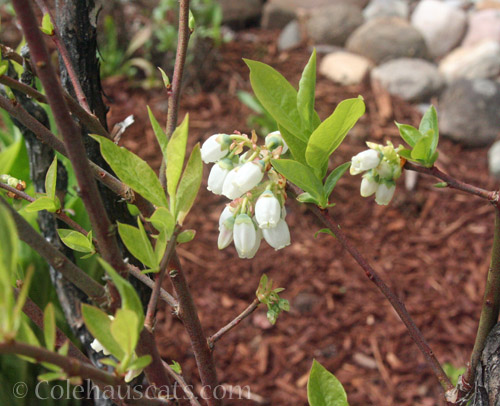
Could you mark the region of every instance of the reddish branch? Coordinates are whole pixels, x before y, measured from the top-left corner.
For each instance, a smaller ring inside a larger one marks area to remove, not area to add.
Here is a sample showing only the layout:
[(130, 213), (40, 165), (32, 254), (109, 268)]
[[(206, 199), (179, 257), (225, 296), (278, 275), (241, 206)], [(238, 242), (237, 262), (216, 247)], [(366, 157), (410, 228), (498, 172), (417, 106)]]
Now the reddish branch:
[(50, 36), (59, 52), (67, 71), (77, 98), (81, 106), (91, 115), (91, 112), (86, 98), (71, 61), (67, 48), (61, 38), (54, 16), (43, 0), (35, 0), (42, 13), (48, 14), (53, 25), (53, 34)]
[[(178, 39), (175, 64), (171, 86), (171, 90), (168, 101), (168, 105), (166, 129), (166, 134), (169, 138), (173, 133), (177, 124), (183, 74), (190, 34), (189, 23), (189, 0), (180, 0), (179, 5), (179, 16)], [(160, 180), (164, 189), (166, 189), (166, 175), (165, 171), (166, 163), (163, 158), (160, 169)]]
[(447, 174), (442, 172), (436, 167), (427, 168), (422, 166), (416, 165), (410, 162), (406, 161), (404, 168), (410, 170), (435, 177), (447, 183), (447, 187), (462, 191), (470, 194), (478, 196), (489, 201), (493, 203), (498, 203), (499, 199), (499, 195), (497, 191), (489, 191), (466, 183), (458, 180)]
[(71, 161), (80, 189), (80, 194), (87, 210), (95, 234), (101, 245), (101, 251), (104, 258), (110, 264), (122, 275), (126, 275), (127, 269), (120, 252), (116, 239), (92, 174), (80, 133), (70, 114), (63, 95), (63, 89), (51, 66), (49, 56), (29, 0), (14, 0), (13, 4), (27, 42), (37, 74), (41, 81), (57, 125), (62, 135), (68, 156)]
[(215, 343), (225, 334), (240, 323), (244, 319), (254, 312), (260, 305), (260, 301), (256, 298), (244, 311), (233, 320), (213, 335), (208, 339), (209, 348), (213, 348)]
[[(388, 300), (405, 325), (411, 337), (418, 347), (424, 356), (427, 362), (432, 369), (439, 382), (447, 393), (453, 390), (454, 386), (445, 373), (425, 339), (408, 312), (404, 304), (381, 278), (357, 249), (347, 238), (339, 224), (334, 221), (330, 216), (327, 210), (321, 210), (315, 205), (311, 204), (307, 204), (308, 209), (312, 211), (321, 222), (334, 234), (337, 239), (364, 271), (366, 275), (378, 288)], [(289, 183), (289, 188), (295, 196), (301, 193), (300, 189)]]

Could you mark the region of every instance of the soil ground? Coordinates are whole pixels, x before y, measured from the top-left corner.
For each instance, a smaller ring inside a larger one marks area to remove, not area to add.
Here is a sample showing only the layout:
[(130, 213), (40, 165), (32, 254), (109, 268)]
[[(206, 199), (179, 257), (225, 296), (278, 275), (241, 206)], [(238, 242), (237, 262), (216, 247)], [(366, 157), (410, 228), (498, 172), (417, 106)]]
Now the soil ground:
[[(268, 324), (263, 306), (215, 344), (215, 356), (220, 382), (250, 387), (255, 399), (251, 401), (232, 400), (225, 403), (248, 405), (266, 402), (275, 406), (305, 405), (308, 372), (314, 357), (334, 374), (344, 384), (351, 406), (428, 406), (444, 404), (440, 387), (402, 323), (385, 299), (352, 259), (332, 237), (321, 233), (315, 240), (314, 235), (321, 227), (313, 216), (291, 199), (286, 203), (293, 244), (282, 251), (275, 251), (264, 243), (254, 260), (239, 260), (233, 247), (217, 251), (217, 219), (226, 200), (206, 191), (207, 167), (204, 183), (188, 225), (198, 231), (195, 240), (179, 249), (206, 334), (211, 335), (241, 312), (254, 298), (259, 279), (264, 272), (286, 290), (282, 295), (291, 302), (291, 312), (281, 315), (275, 327)], [(466, 364), (473, 344), (492, 243), (493, 211), (486, 202), (452, 190), (432, 188), (437, 180), (419, 177), (414, 191), (405, 190), (403, 175), (399, 181), (395, 197), (388, 207), (377, 206), (372, 198), (364, 199), (359, 196), (360, 177), (346, 174), (335, 189), (333, 201), (337, 204), (331, 211), (349, 237), (403, 301), (440, 361), (459, 367)], [(236, 91), (250, 89), (244, 57), (269, 63), (296, 85), (311, 51), (307, 45), (286, 53), (278, 53), (275, 46), (277, 31), (246, 30), (238, 33), (235, 41), (221, 46), (217, 64), (206, 68), (205, 86), (211, 92), (192, 92), (188, 88), (183, 96), (180, 117), (189, 111), (191, 142), (202, 141), (215, 132), (251, 131), (246, 120), (252, 112), (238, 101)], [(367, 83), (358, 86), (340, 87), (319, 76), (316, 106), (322, 118), (327, 117), (341, 100), (361, 94), (366, 101), (367, 112), (334, 156), (332, 165), (337, 166), (365, 148), (364, 141), (401, 143), (394, 121), (418, 125), (421, 116), (414, 108), (379, 92), (375, 93)], [(147, 117), (146, 104), (160, 117), (166, 112), (165, 93), (132, 89), (125, 83), (112, 79), (105, 82), (105, 91), (113, 101), (110, 117), (112, 124), (134, 113), (137, 122), (123, 135), (122, 142), (158, 168), (160, 153)], [(499, 186), (488, 176), (486, 149), (466, 149), (442, 138), (437, 165), (444, 171), (470, 183), (489, 189)], [(164, 359), (179, 361), (188, 382), (197, 383), (198, 377), (188, 339), (180, 322), (165, 308), (159, 316), (157, 336)]]

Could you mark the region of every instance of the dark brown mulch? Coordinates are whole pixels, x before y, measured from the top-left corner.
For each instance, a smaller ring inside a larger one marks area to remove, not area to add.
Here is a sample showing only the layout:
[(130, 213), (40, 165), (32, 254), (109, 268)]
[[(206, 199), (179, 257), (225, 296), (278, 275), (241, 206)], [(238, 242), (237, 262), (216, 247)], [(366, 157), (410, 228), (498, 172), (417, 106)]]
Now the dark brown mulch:
[[(253, 393), (275, 405), (306, 405), (306, 385), (308, 371), (314, 357), (336, 375), (344, 385), (352, 406), (443, 405), (441, 389), (395, 313), (381, 294), (335, 240), (323, 233), (315, 239), (313, 234), (321, 227), (313, 216), (293, 201), (286, 203), (293, 242), (287, 249), (276, 252), (264, 244), (254, 260), (239, 260), (233, 247), (217, 251), (217, 221), (226, 199), (211, 194), (203, 187), (188, 225), (198, 231), (195, 241), (178, 248), (207, 334), (212, 334), (242, 311), (252, 300), (261, 275), (266, 273), (287, 290), (282, 295), (291, 302), (291, 313), (282, 315), (275, 326), (268, 324), (262, 307), (216, 344), (215, 354), (220, 382), (236, 385), (249, 385)], [(399, 182), (395, 198), (389, 207), (378, 207), (373, 200), (359, 197), (360, 178), (346, 174), (334, 192), (335, 208), (331, 209), (349, 237), (403, 301), (440, 361), (464, 366), (473, 344), (492, 239), (493, 212), (486, 202), (449, 190), (431, 188), (436, 180), (420, 177), (415, 191), (404, 190), (404, 175)], [(242, 57), (259, 60), (271, 64), (296, 85), (309, 55), (307, 47), (280, 54), (275, 49), (276, 32), (249, 31), (239, 33), (235, 42), (224, 45), (220, 51), (220, 61), (209, 73), (206, 85), (214, 91), (183, 95), (181, 117), (189, 110), (191, 140), (201, 141), (216, 132), (250, 131), (245, 122), (251, 111), (237, 100), (236, 90), (249, 90), (248, 73)], [(316, 106), (323, 118), (330, 114), (340, 100), (362, 94), (368, 111), (335, 155), (334, 164), (342, 163), (363, 149), (365, 140), (400, 143), (393, 120), (418, 125), (419, 114), (405, 103), (374, 92), (367, 84), (341, 88), (319, 76)], [(124, 136), (123, 142), (158, 168), (161, 157), (145, 112), (148, 103), (159, 117), (166, 112), (165, 94), (128, 89), (124, 83), (109, 81), (105, 89), (115, 102), (110, 114), (111, 121), (119, 121), (133, 111), (137, 121)], [(442, 138), (438, 163), (441, 169), (465, 181), (490, 189), (499, 186), (488, 176), (486, 149), (467, 150)], [(157, 337), (164, 359), (180, 361), (187, 380), (196, 384), (198, 377), (188, 339), (181, 324), (166, 309), (158, 316)]]

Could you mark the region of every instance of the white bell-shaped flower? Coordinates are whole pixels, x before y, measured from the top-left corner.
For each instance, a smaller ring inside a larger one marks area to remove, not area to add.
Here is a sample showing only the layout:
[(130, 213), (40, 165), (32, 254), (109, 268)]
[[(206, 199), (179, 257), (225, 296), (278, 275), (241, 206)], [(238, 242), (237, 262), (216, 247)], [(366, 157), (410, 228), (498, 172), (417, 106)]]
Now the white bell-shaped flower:
[(257, 238), (257, 233), (253, 222), (251, 218), (246, 214), (240, 214), (236, 217), (234, 225), (233, 232), (234, 243), (237, 251), (240, 258), (246, 258), (254, 250)]
[(250, 259), (254, 257), (260, 247), (262, 238), (263, 238), (263, 234), (261, 229), (257, 229), (256, 234), (257, 232), (255, 243), (253, 247), (246, 255), (247, 256), (239, 256), (242, 258)]
[(225, 248), (230, 245), (233, 240), (234, 217), (229, 205), (222, 211), (219, 221), (218, 249), (221, 250)]
[(226, 140), (227, 134), (214, 134), (207, 139), (203, 144), (201, 148), (201, 155), (202, 159), (206, 164), (215, 162), (227, 155), (228, 151), (228, 144)]
[(207, 189), (215, 194), (220, 195), (222, 192), (224, 181), (227, 175), (233, 167), (232, 162), (228, 159), (222, 159), (214, 164), (210, 172), (208, 179)]
[(285, 220), (281, 219), (274, 228), (266, 228), (262, 230), (264, 238), (268, 244), (276, 250), (278, 250), (290, 245), (290, 234), (288, 226)]
[(393, 184), (389, 186), (384, 183), (381, 183), (378, 187), (377, 192), (376, 190), (375, 200), (377, 204), (382, 205), (388, 205), (391, 200), (395, 192), (395, 190), (396, 186)]
[(233, 200), (241, 196), (244, 192), (236, 185), (235, 180), (241, 167), (236, 167), (230, 171), (226, 176), (223, 184), (222, 191), (222, 195), (226, 196), (228, 199)]
[(372, 149), (368, 149), (357, 154), (356, 156), (352, 157), (350, 171), (351, 175), (355, 175), (374, 168), (378, 166), (381, 160), (381, 154), (377, 151)]
[(272, 151), (280, 146), (282, 146), (282, 150), (281, 154), (283, 154), (287, 152), (288, 151), (288, 147), (280, 131), (276, 131), (269, 133), (265, 138), (265, 144), (268, 149)]
[(260, 183), (264, 175), (263, 168), (259, 163), (253, 162), (248, 162), (244, 164), (239, 169), (236, 177), (232, 181), (234, 185), (241, 191), (240, 195), (252, 189)]
[(373, 195), (377, 190), (379, 186), (379, 183), (370, 175), (365, 175), (362, 180), (360, 188), (360, 193), (362, 197), (367, 197)]
[(258, 199), (255, 206), (255, 214), (256, 220), (260, 228), (272, 228), (276, 226), (280, 219), (281, 215), (281, 206), (279, 201), (270, 190), (266, 190)]

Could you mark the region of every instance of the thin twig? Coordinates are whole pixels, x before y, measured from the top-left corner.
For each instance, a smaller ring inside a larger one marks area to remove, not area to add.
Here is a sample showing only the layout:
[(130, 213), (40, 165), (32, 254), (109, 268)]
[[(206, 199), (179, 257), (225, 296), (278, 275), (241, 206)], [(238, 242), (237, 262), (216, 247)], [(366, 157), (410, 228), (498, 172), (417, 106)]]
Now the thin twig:
[(240, 323), (244, 319), (254, 312), (260, 305), (260, 301), (256, 298), (245, 310), (229, 323), (212, 336), (208, 338), (208, 343), (210, 348), (213, 349), (215, 343), (225, 334)]
[(176, 245), (177, 237), (181, 230), (182, 229), (177, 223), (171, 237), (167, 245), (163, 256), (159, 266), (159, 272), (157, 273), (153, 288), (148, 305), (145, 317), (144, 326), (148, 331), (153, 332), (154, 322), (158, 299), (160, 295), (163, 281), (167, 266), (170, 262), (173, 254), (174, 254)]
[(432, 176), (446, 182), (447, 187), (459, 190), (485, 199), (493, 203), (497, 203), (499, 200), (499, 193), (496, 191), (489, 191), (466, 183), (458, 180), (440, 170), (435, 166), (428, 168), (414, 164), (407, 161), (404, 166), (405, 169)]
[(115, 234), (111, 232), (112, 228), (94, 179), (87, 159), (86, 153), (80, 133), (70, 114), (64, 99), (62, 87), (52, 68), (49, 56), (29, 0), (13, 0), (13, 4), (31, 53), (32, 59), (36, 68), (37, 74), (41, 81), (43, 86), (57, 125), (64, 140), (65, 147), (72, 164), (80, 189), (80, 195), (89, 215), (93, 230), (101, 245), (101, 251), (103, 258), (121, 274), (126, 276), (127, 270), (118, 246)]
[[(166, 369), (170, 376), (172, 376), (175, 380), (180, 386), (190, 401), (191, 405), (194, 406), (201, 406), (196, 397), (196, 396), (191, 389), (191, 385), (187, 384), (182, 376), (178, 374), (173, 370), (169, 364), (164, 361), (163, 360), (164, 368)], [(174, 392), (175, 394), (175, 389)]]
[(494, 239), (493, 242), (490, 265), (488, 271), (481, 312), (478, 328), (470, 362), (466, 372), (462, 378), (461, 382), (463, 390), (467, 392), (474, 387), (476, 368), (480, 359), (487, 337), (497, 322), (500, 309), (500, 209), (495, 207)]
[(59, 52), (67, 71), (77, 98), (81, 106), (91, 115), (91, 111), (86, 98), (71, 61), (67, 48), (61, 38), (54, 16), (43, 0), (35, 0), (35, 1), (43, 14), (49, 14), (53, 27), (53, 33), (50, 37), (54, 43)]
[[(364, 271), (366, 275), (378, 288), (388, 300), (407, 328), (409, 334), (420, 350), (443, 388), (447, 394), (454, 390), (454, 386), (442, 368), (421, 332), (415, 324), (404, 304), (389, 287), (371, 266), (354, 245), (349, 241), (338, 223), (336, 223), (326, 210), (321, 210), (316, 205), (310, 204), (306, 204), (307, 208), (312, 211), (321, 222), (334, 234), (337, 239)], [(288, 183), (289, 190), (296, 196), (301, 193), (300, 189), (293, 185)]]
[[(89, 113), (74, 100), (68, 92), (64, 91), (64, 97), (70, 110), (89, 131), (90, 132), (112, 139), (110, 135), (95, 116)], [(25, 84), (6, 75), (2, 75), (0, 78), (0, 83), (11, 88), (19, 91), (39, 102), (46, 104), (48, 103), (45, 95), (39, 92), (32, 87)]]
[(178, 316), (182, 321), (189, 336), (195, 358), (203, 387), (206, 392), (202, 394), (207, 401), (209, 406), (219, 406), (223, 403), (214, 392), (217, 390), (218, 383), (216, 370), (212, 352), (209, 347), (207, 340), (200, 322), (197, 309), (192, 297), (187, 281), (178, 257), (175, 254), (168, 267), (170, 279), (177, 295), (179, 306)]
[[(155, 285), (154, 281), (144, 274), (137, 268), (129, 263), (128, 269), (130, 274), (150, 288), (153, 289)], [(161, 288), (160, 292), (159, 297), (175, 310), (174, 311), (176, 314), (178, 307), (178, 303), (176, 299), (165, 290)]]
[[(108, 395), (120, 404), (123, 400), (123, 393), (129, 393), (127, 390), (128, 387), (121, 377), (104, 371), (87, 363), (82, 362), (78, 359), (61, 355), (43, 348), (16, 341), (9, 341), (7, 342), (0, 342), (0, 354), (18, 354), (33, 358), (39, 362), (44, 362), (56, 365), (63, 369), (69, 377), (78, 376), (86, 379), (90, 379), (100, 387), (106, 389), (106, 394)], [(125, 399), (127, 404), (131, 404), (151, 406), (165, 406), (170, 404), (168, 402), (160, 399), (152, 399), (146, 396), (138, 398), (132, 396)]]
[(34, 69), (32, 69), (31, 63), (30, 61), (19, 54), (13, 49), (3, 44), (0, 44), (0, 49), (2, 58), (11, 60), (17, 63), (22, 66), (26, 64), (28, 66), (29, 66), (33, 73)]
[[(189, 23), (189, 0), (180, 0), (179, 5), (179, 16), (178, 39), (175, 64), (171, 86), (171, 90), (169, 94), (167, 115), (166, 132), (167, 138), (172, 135), (176, 127), (177, 123), (183, 75), (187, 52), (190, 34)], [(166, 162), (163, 158), (160, 169), (160, 181), (164, 189), (166, 189)]]

